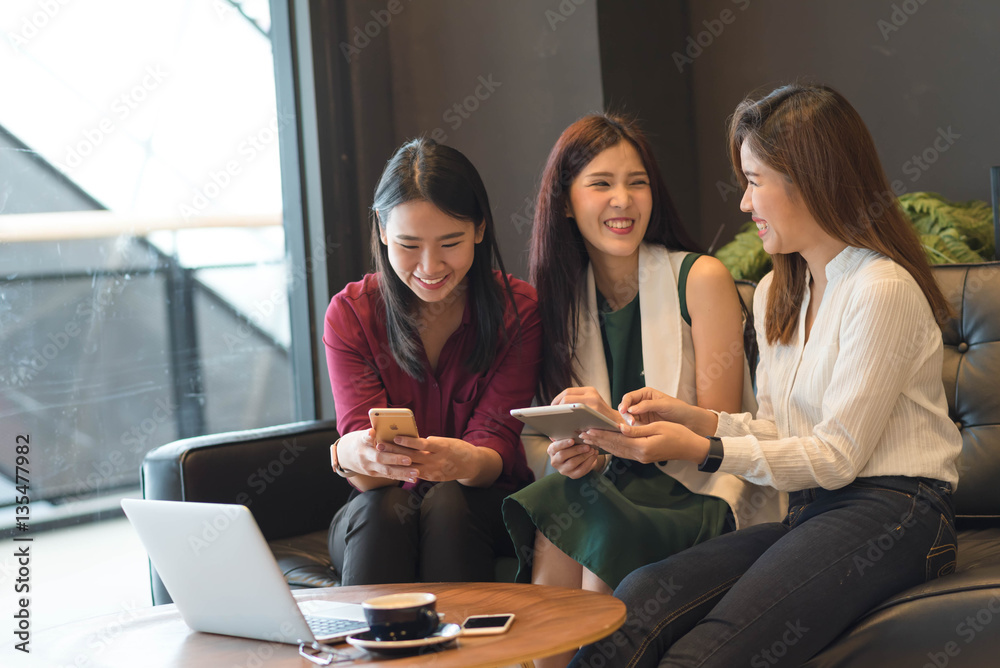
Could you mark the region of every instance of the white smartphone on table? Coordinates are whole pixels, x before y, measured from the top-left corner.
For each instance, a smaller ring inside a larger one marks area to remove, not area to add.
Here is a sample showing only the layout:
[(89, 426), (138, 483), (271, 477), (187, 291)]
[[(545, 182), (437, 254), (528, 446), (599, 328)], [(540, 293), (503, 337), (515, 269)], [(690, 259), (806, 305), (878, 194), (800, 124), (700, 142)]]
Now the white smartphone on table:
[(488, 635), (501, 634), (508, 631), (514, 619), (515, 615), (511, 613), (505, 613), (503, 614), (479, 615), (468, 616), (461, 626), (462, 635)]
[(571, 439), (578, 443), (582, 443), (579, 437), (579, 432), (591, 429), (598, 429), (619, 432), (619, 423), (582, 403), (570, 403), (557, 405), (541, 406), (510, 410), (511, 415), (554, 440)]

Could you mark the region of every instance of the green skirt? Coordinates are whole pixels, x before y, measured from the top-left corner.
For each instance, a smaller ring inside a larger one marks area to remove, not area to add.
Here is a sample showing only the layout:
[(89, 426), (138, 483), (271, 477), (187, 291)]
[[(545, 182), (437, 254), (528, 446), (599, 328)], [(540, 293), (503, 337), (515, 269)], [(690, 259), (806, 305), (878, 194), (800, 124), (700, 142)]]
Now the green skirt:
[(577, 480), (553, 473), (507, 497), (502, 504), (503, 518), (515, 546), (518, 559), (517, 582), (530, 582), (536, 531), (540, 531), (556, 546), (614, 588), (633, 570), (668, 557), (686, 548), (721, 534), (726, 524), (728, 504), (720, 499), (693, 493), (652, 464), (643, 464), (614, 458), (606, 473), (593, 472)]

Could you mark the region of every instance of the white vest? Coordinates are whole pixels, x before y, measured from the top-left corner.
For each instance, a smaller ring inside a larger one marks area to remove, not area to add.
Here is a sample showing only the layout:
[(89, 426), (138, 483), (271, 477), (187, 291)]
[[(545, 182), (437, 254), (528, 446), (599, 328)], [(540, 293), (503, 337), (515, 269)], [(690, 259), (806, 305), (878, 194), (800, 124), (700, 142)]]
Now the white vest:
[[(677, 281), (675, 275), (686, 253), (672, 253), (661, 246), (643, 243), (640, 248), (638, 273), (644, 377), (646, 385), (677, 397), (682, 373), (681, 364), (684, 357), (682, 327)], [(692, 492), (722, 499), (732, 508), (738, 528), (766, 522), (780, 521), (787, 511), (787, 495), (769, 487), (760, 487), (731, 474), (700, 472), (696, 464), (685, 461), (671, 461), (657, 467), (663, 472), (671, 476)], [(596, 287), (591, 264), (588, 268), (586, 294), (582, 296), (579, 312), (576, 372), (583, 385), (594, 387), (604, 400), (611, 406), (610, 384), (604, 353), (596, 297)], [(744, 358), (743, 411), (756, 412), (756, 407), (747, 364)]]

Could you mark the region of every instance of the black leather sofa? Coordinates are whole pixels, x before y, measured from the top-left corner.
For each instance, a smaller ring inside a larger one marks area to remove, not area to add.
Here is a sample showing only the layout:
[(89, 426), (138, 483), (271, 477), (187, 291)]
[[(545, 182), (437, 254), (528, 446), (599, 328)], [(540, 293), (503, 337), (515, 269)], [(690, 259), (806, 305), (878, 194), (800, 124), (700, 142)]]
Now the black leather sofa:
[[(959, 534), (959, 554), (955, 572), (892, 597), (863, 617), (856, 625), (805, 665), (809, 668), (859, 667), (924, 668), (1000, 666), (1000, 263), (935, 266), (935, 276), (958, 315), (944, 330), (945, 350), (943, 375), (952, 416), (961, 429), (964, 443), (960, 486), (955, 496)], [(326, 556), (326, 529), (333, 514), (349, 494), (349, 485), (330, 470), (328, 447), (338, 436), (333, 422), (304, 422), (290, 425), (188, 439), (161, 446), (148, 454), (141, 469), (144, 496), (148, 498), (247, 504), (268, 539), (291, 586), (298, 587), (338, 585), (338, 579)], [(153, 571), (152, 584), (155, 605), (171, 601)], [(500, 577), (513, 576), (509, 566), (499, 565)], [(836, 600), (818, 600), (817, 606), (836, 606)], [(746, 284), (740, 288), (746, 299), (753, 291)]]
[[(285, 425), (184, 439), (163, 445), (149, 452), (144, 459), (141, 470), (143, 498), (218, 503), (239, 503), (249, 508), (272, 549), (285, 576), (292, 588), (339, 586), (339, 577), (328, 559), (326, 532), (335, 511), (346, 502), (352, 488), (331, 470), (329, 447), (339, 437), (334, 421), (308, 421)], [(151, 582), (154, 605), (172, 602), (155, 571), (151, 566)]]
[[(963, 446), (959, 485), (953, 499), (956, 507), (959, 550), (955, 572), (898, 594), (872, 610), (850, 630), (805, 665), (809, 668), (859, 667), (910, 668), (1000, 667), (1000, 262), (982, 264), (935, 266), (933, 274), (958, 315), (943, 330), (945, 347), (943, 377), (951, 415), (962, 432)], [(816, 601), (817, 605), (836, 605), (836, 601)]]

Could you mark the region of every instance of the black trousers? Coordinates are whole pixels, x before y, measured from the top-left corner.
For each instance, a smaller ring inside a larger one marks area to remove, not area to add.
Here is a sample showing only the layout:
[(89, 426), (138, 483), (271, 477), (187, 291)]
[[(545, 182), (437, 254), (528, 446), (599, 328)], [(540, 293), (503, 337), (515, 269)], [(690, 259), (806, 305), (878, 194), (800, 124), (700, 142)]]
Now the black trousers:
[(394, 485), (358, 493), (334, 516), (329, 533), (329, 549), (332, 563), (341, 575), (343, 585), (375, 584), (401, 582), (488, 582), (494, 580), (494, 559), (499, 556), (514, 556), (514, 548), (501, 516), (501, 503), (509, 492), (493, 488), (470, 488), (453, 481), (435, 484), (422, 481), (415, 489), (407, 490)]

